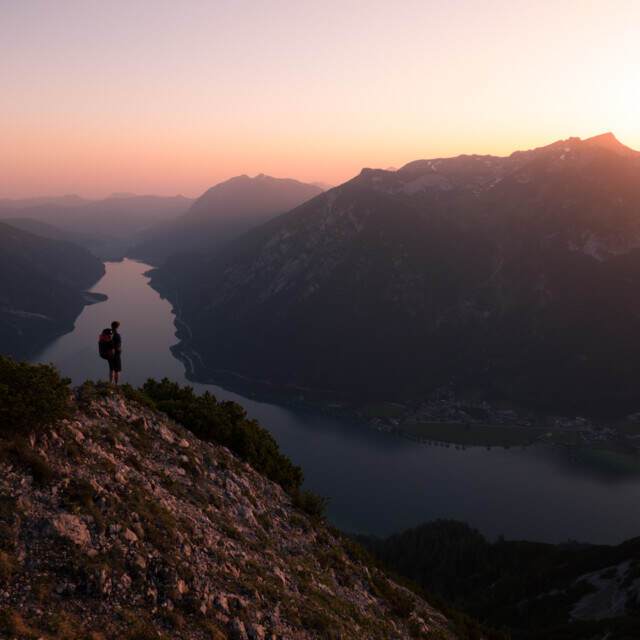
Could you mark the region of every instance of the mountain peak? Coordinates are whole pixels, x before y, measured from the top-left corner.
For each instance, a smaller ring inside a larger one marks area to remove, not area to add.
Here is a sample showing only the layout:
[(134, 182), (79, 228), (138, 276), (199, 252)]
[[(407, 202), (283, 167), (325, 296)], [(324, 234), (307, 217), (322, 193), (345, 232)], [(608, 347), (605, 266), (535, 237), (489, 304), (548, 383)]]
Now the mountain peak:
[(621, 143), (612, 132), (607, 132), (584, 140), (584, 143), (606, 149), (625, 156), (634, 155), (640, 155), (640, 153)]

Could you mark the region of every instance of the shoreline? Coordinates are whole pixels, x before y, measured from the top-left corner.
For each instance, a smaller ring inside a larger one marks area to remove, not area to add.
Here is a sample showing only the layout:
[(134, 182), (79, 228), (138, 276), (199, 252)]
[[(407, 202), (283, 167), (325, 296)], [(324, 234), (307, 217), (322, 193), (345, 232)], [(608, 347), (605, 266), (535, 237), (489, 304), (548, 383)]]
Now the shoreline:
[[(620, 421), (600, 422), (581, 417), (570, 417), (501, 410), (484, 403), (464, 403), (450, 393), (423, 401), (397, 401), (341, 397), (335, 391), (277, 384), (267, 380), (260, 380), (232, 370), (208, 368), (201, 354), (191, 345), (192, 333), (188, 324), (182, 317), (178, 296), (153, 282), (152, 272), (155, 267), (144, 274), (150, 287), (171, 304), (176, 332), (177, 343), (171, 347), (171, 353), (185, 365), (185, 378), (194, 383), (214, 385), (255, 400), (355, 421), (370, 428), (391, 433), (420, 443), (459, 447), (510, 447), (542, 445), (558, 446), (573, 449), (598, 449), (640, 457), (640, 415), (636, 424), (625, 424)], [(484, 414), (483, 418), (474, 417), (474, 413)]]
[[(403, 421), (398, 414), (414, 413), (409, 403), (384, 402), (374, 405), (338, 400), (334, 397), (322, 399), (316, 391), (302, 388), (272, 385), (266, 381), (257, 381), (239, 373), (226, 370), (209, 370), (206, 366), (201, 355), (192, 347), (182, 341), (172, 347), (172, 353), (184, 364), (187, 379), (195, 383), (216, 385), (253, 399), (356, 421), (370, 428), (390, 433), (424, 444), (433, 444), (463, 448), (470, 447), (525, 447), (537, 445), (555, 446), (572, 449), (596, 449), (640, 457), (640, 426), (637, 435), (623, 436), (610, 426), (595, 425), (585, 420), (566, 419), (566, 424), (544, 425), (544, 421), (561, 419), (548, 416), (540, 420), (540, 424), (529, 424), (489, 421), (417, 420), (413, 415)], [(310, 391), (314, 397), (310, 398), (302, 393)]]

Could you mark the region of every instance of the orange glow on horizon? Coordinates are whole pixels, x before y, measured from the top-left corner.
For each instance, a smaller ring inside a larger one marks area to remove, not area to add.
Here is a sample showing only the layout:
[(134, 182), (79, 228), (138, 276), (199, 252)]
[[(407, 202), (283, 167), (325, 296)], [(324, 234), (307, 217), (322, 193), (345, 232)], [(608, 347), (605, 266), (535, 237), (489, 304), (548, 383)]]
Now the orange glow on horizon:
[(96, 198), (117, 191), (196, 196), (214, 184), (235, 175), (259, 173), (338, 185), (365, 167), (398, 167), (414, 159), (472, 153), (506, 154), (576, 135), (584, 138), (612, 130), (623, 143), (640, 150), (640, 42), (635, 29), (640, 20), (640, 4), (631, 1), (570, 3), (510, 1), (440, 3), (409, 0), (390, 12), (387, 3), (376, 0), (364, 3), (326, 1), (321, 5), (280, 1), (261, 3), (189, 3), (189, 10), (148, 2), (78, 3), (20, 2), (1, 9), (0, 29), (5, 63), (0, 69), (0, 141), (0, 198), (73, 193)]

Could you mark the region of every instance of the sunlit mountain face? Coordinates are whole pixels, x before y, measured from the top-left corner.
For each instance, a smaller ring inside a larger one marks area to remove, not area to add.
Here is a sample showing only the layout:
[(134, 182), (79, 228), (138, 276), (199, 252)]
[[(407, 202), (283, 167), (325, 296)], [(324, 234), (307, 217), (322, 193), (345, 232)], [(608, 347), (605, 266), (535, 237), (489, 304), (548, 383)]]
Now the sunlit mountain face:
[(574, 138), (504, 157), (470, 155), (412, 162), (396, 171), (365, 169), (358, 176), (236, 240), (221, 256), (176, 259), (154, 276), (156, 286), (179, 295), (185, 318), (193, 330), (192, 348), (202, 355), (206, 370), (227, 369), (273, 383), (323, 389), (351, 395), (404, 398), (421, 395), (448, 381), (459, 390), (542, 409), (624, 413), (639, 407), (634, 374), (640, 364), (640, 304), (637, 294), (640, 278), (640, 154), (621, 144), (611, 133), (584, 140)]

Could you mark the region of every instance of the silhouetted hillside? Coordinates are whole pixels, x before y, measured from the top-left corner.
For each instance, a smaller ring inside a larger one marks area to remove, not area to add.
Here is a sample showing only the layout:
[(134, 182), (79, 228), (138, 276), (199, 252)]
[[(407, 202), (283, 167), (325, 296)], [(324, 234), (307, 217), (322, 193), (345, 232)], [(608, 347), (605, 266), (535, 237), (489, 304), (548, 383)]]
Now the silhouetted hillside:
[(616, 546), (568, 544), (561, 545), (499, 540), (490, 544), (480, 533), (461, 523), (452, 521), (437, 521), (382, 539), (363, 537), (358, 538), (385, 566), (414, 581), (425, 589), (495, 628), (507, 628), (513, 640), (546, 640), (550, 639), (579, 640), (589, 639), (630, 640), (640, 635), (640, 538)]
[(31, 234), (0, 222), (0, 353), (25, 357), (35, 353), (54, 337), (70, 330), (75, 319), (85, 305), (97, 299), (95, 295), (89, 295), (84, 292), (104, 274), (104, 265), (85, 249), (67, 242), (58, 241)]

